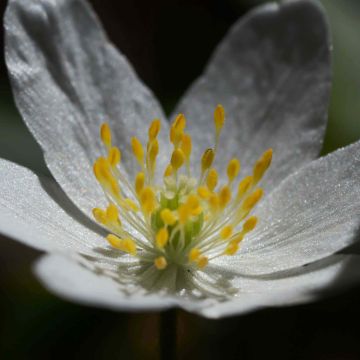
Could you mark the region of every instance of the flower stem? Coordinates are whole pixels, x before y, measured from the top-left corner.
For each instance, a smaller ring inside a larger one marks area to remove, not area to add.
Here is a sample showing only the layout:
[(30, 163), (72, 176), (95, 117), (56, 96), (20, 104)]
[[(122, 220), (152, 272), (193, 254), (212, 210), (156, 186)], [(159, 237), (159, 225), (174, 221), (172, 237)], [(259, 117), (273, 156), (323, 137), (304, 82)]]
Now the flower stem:
[(160, 347), (160, 360), (175, 360), (176, 358), (176, 314), (176, 309), (171, 309), (160, 313), (159, 329)]

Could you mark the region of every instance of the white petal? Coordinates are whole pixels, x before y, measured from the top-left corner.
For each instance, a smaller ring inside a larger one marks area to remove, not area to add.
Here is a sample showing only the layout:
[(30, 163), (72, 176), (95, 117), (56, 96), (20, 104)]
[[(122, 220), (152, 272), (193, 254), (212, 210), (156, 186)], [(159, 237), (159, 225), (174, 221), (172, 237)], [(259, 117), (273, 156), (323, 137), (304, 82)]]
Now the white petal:
[(294, 305), (311, 301), (325, 295), (329, 294), (360, 282), (360, 256), (355, 256), (335, 255), (328, 258), (308, 266), (295, 269), (287, 272), (264, 276), (250, 278), (243, 277), (238, 274), (231, 274), (235, 277), (233, 284), (239, 288), (239, 292), (233, 299), (202, 310), (200, 314), (207, 317), (216, 318), (241, 314), (266, 307), (273, 307)]
[[(66, 197), (56, 183), (48, 179), (40, 179), (29, 170), (7, 161), (0, 160), (0, 205), (0, 232), (37, 249), (49, 251), (79, 252), (83, 254), (100, 255), (93, 251), (99, 248), (106, 248), (106, 242), (102, 236), (93, 230), (99, 231), (98, 227), (87, 219)], [(58, 204), (64, 205), (68, 202), (65, 212)]]
[(268, 4), (257, 8), (235, 24), (216, 50), (203, 75), (192, 85), (178, 105), (177, 112), (184, 112), (188, 119), (195, 146), (193, 157), (199, 159), (202, 151), (213, 145), (213, 109), (219, 103), (224, 105), (227, 116), (222, 136), (218, 159), (219, 167), (235, 156), (241, 159), (245, 173), (250, 170), (257, 158), (269, 147), (274, 148), (274, 162), (266, 180), (266, 187), (270, 189), (278, 184), (280, 180), (304, 163), (317, 157), (321, 148), (326, 123), (330, 84), (330, 47), (327, 26), (323, 11), (315, 1), (301, 0)]
[(230, 261), (235, 265), (246, 268), (246, 272), (255, 274), (272, 272), (299, 266), (322, 258), (332, 254), (355, 242), (360, 229), (360, 142), (351, 145), (313, 162), (298, 172), (290, 176), (275, 190), (269, 195), (255, 212), (260, 220), (259, 227), (245, 239), (240, 252)]
[[(118, 310), (137, 311), (164, 309), (175, 306), (206, 317), (215, 318), (233, 315), (237, 315), (265, 307), (297, 304), (313, 300), (323, 294), (323, 290), (329, 288), (333, 291), (359, 282), (360, 276), (359, 258), (354, 256), (334, 256), (324, 261), (271, 277), (248, 278), (239, 276), (232, 282), (240, 288), (238, 294), (232, 298), (224, 301), (218, 301), (214, 299), (197, 300), (179, 296), (173, 296), (158, 292), (127, 291), (114, 279), (110, 277), (99, 267), (91, 268), (90, 264), (81, 264), (75, 259), (57, 255), (48, 255), (39, 260), (35, 268), (36, 273), (47, 289), (61, 297), (79, 303)], [(216, 271), (223, 271), (220, 269), (212, 269)]]
[[(6, 59), (17, 105), (26, 123), (44, 150), (46, 162), (54, 176), (71, 199), (83, 210), (87, 212), (96, 205), (102, 205), (104, 198), (92, 173), (92, 163), (104, 151), (99, 139), (99, 129), (101, 122), (108, 121), (114, 133), (114, 145), (118, 145), (122, 150), (127, 173), (133, 173), (136, 168), (130, 152), (130, 136), (137, 136), (144, 141), (147, 137), (147, 125), (155, 118), (165, 119), (161, 107), (151, 92), (138, 78), (124, 56), (119, 53), (109, 41), (93, 11), (85, 0), (40, 0), (36, 1), (22, 0), (10, 0), (5, 17), (6, 41)], [(168, 146), (165, 133), (160, 140), (160, 147)], [(167, 124), (164, 120), (162, 133), (166, 132)]]
[(112, 279), (100, 273), (92, 271), (77, 263), (75, 260), (61, 256), (53, 255), (49, 255), (42, 258), (36, 263), (35, 272), (47, 288), (59, 296), (70, 300), (84, 304), (93, 305), (113, 309), (132, 311), (145, 309), (147, 310), (164, 309), (176, 303), (169, 298), (163, 297), (157, 294), (147, 295), (126, 295), (120, 288), (118, 283)]

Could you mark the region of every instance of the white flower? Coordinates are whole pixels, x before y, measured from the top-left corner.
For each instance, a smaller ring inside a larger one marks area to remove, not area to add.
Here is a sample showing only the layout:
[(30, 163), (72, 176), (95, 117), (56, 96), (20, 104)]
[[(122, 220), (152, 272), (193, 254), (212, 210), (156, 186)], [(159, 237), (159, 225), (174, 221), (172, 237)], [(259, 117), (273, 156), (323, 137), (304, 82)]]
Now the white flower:
[[(316, 298), (322, 289), (350, 283), (360, 279), (358, 256), (338, 253), (354, 242), (360, 223), (360, 141), (315, 161), (322, 145), (330, 87), (330, 47), (326, 22), (321, 7), (311, 0), (301, 0), (261, 6), (236, 23), (216, 50), (204, 73), (190, 88), (178, 104), (171, 127), (155, 97), (137, 77), (125, 58), (109, 42), (95, 15), (85, 0), (10, 0), (5, 17), (6, 39), (6, 59), (17, 105), (27, 125), (43, 149), (46, 162), (56, 181), (37, 177), (28, 170), (1, 159), (0, 230), (7, 235), (48, 253), (36, 265), (35, 271), (45, 285), (60, 296), (84, 303), (116, 309), (160, 309), (175, 306), (209, 317), (218, 317), (246, 312), (260, 307), (299, 303)], [(236, 157), (241, 156), (243, 180), (236, 180), (240, 164)], [(92, 212), (107, 232), (92, 221)]]

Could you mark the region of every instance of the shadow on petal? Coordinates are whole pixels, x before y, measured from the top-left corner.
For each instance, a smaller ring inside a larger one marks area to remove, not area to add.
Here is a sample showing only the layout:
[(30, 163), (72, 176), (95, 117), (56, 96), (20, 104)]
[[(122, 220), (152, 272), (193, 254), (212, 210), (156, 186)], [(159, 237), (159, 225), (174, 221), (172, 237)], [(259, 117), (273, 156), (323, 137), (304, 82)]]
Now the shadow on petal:
[(108, 233), (103, 229), (96, 223), (88, 217), (79, 209), (75, 205), (55, 181), (44, 177), (39, 177), (39, 179), (41, 186), (52, 199), (70, 216), (75, 220), (92, 231), (103, 237)]

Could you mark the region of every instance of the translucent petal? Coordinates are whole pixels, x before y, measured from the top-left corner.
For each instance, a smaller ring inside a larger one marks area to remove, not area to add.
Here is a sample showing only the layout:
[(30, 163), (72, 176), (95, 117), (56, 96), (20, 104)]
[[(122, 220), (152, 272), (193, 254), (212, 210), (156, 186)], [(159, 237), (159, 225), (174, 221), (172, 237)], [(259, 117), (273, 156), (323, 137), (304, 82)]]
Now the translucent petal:
[[(49, 255), (42, 258), (36, 265), (35, 271), (47, 289), (63, 298), (84, 304), (107, 308), (116, 310), (141, 311), (179, 307), (191, 312), (210, 318), (218, 318), (233, 315), (237, 315), (265, 307), (291, 305), (310, 301), (315, 299), (323, 294), (324, 289), (333, 291), (357, 283), (360, 279), (359, 257), (351, 256), (334, 256), (321, 262), (289, 272), (266, 278), (237, 277), (232, 282), (240, 287), (237, 295), (224, 301), (218, 301), (211, 299), (204, 300), (184, 298), (159, 292), (155, 292), (146, 294), (140, 291), (124, 291), (116, 280), (108, 276), (99, 268), (92, 268), (80, 264), (74, 259), (53, 255)], [(210, 271), (222, 272), (222, 269), (211, 268)]]
[[(56, 183), (48, 179), (40, 179), (29, 170), (7, 161), (0, 159), (0, 187), (1, 191), (0, 202), (0, 232), (39, 250), (86, 254), (99, 255), (96, 251), (100, 248), (106, 248), (106, 242), (100, 234), (102, 230), (91, 222), (69, 201)], [(65, 209), (61, 208), (60, 203)]]
[(273, 188), (285, 177), (301, 165), (317, 157), (321, 148), (326, 123), (330, 84), (330, 43), (327, 24), (323, 11), (315, 1), (301, 0), (267, 4), (257, 8), (235, 24), (215, 51), (204, 72), (187, 91), (175, 112), (185, 112), (194, 142), (193, 158), (199, 159), (202, 151), (213, 144), (214, 133), (213, 118), (213, 108), (219, 103), (225, 106), (226, 120), (220, 140), (220, 145), (217, 167), (221, 168), (234, 156), (240, 156), (244, 173), (248, 172), (257, 158), (269, 147), (274, 148), (274, 162), (265, 181), (267, 189)]
[(250, 273), (267, 273), (295, 267), (323, 258), (336, 252), (355, 242), (360, 233), (360, 142), (351, 145), (313, 162), (289, 177), (275, 190), (267, 197), (255, 212), (260, 221), (255, 231), (246, 238), (240, 252), (229, 261)]
[(165, 309), (176, 303), (169, 298), (155, 293), (150, 295), (136, 294), (131, 295), (121, 291), (117, 282), (103, 274), (99, 270), (93, 271), (82, 266), (73, 259), (55, 255), (49, 255), (42, 258), (36, 264), (35, 271), (46, 287), (60, 297), (84, 304), (114, 309), (130, 311)]
[[(360, 279), (360, 267), (359, 256), (349, 256), (335, 255), (311, 264), (305, 267), (301, 267), (288, 271), (265, 276), (252, 277), (242, 277), (241, 274), (229, 272), (228, 277), (234, 277), (233, 284), (239, 288), (239, 292), (233, 299), (202, 310), (201, 314), (206, 317), (217, 318), (250, 312), (261, 308), (268, 307), (289, 306), (309, 302), (331, 293), (338, 292), (345, 288), (359, 283)], [(207, 271), (223, 271), (225, 274), (224, 268), (217, 268), (212, 267)]]
[[(117, 51), (107, 38), (100, 23), (86, 0), (35, 1), (30, 3), (26, 0), (10, 0), (5, 17), (6, 60), (17, 105), (26, 123), (44, 150), (46, 162), (54, 176), (70, 198), (87, 214), (92, 207), (103, 205), (103, 197), (92, 173), (92, 163), (103, 151), (99, 138), (99, 128), (101, 123), (107, 121), (114, 131), (113, 142), (121, 148), (127, 173), (133, 173), (137, 167), (128, 151), (130, 147), (130, 136), (136, 135), (143, 141), (147, 136), (147, 127), (154, 118), (165, 119), (161, 107), (149, 89), (141, 82), (124, 56)], [(160, 141), (160, 147), (169, 146), (165, 143), (167, 122), (163, 121), (163, 129)]]

